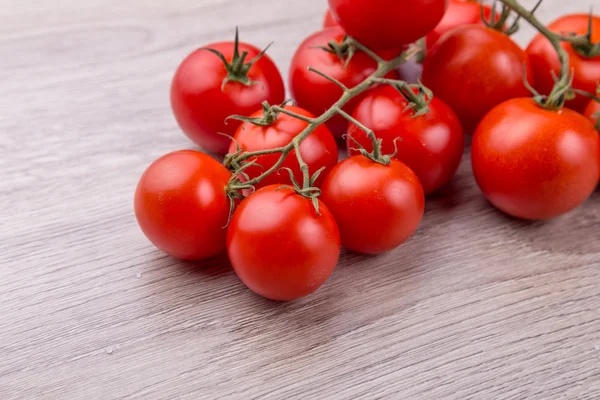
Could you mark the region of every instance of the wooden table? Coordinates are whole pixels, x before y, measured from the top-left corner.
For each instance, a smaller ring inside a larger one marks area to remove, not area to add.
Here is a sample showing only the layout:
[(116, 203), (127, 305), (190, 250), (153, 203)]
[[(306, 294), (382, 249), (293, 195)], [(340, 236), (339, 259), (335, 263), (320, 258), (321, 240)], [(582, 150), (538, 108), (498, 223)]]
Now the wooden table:
[[(377, 257), (344, 253), (335, 274), (315, 295), (293, 303), (275, 303), (261, 299), (244, 288), (222, 256), (205, 263), (180, 262), (154, 249), (138, 229), (132, 210), (132, 196), (138, 178), (148, 164), (163, 153), (192, 146), (176, 126), (170, 110), (168, 92), (173, 70), (188, 52), (211, 41), (231, 39), (237, 24), (244, 40), (263, 46), (275, 39), (271, 54), (284, 72), (300, 39), (319, 28), (326, 0), (234, 0), (94, 0), (78, 1), (0, 0), (0, 172), (0, 399), (328, 399), (600, 399), (600, 193), (596, 193), (582, 208), (548, 223), (519, 222), (498, 213), (483, 199), (473, 181), (467, 156), (453, 183), (428, 201), (425, 220), (415, 237), (396, 251)], [(562, 12), (587, 11), (596, 0), (547, 0), (538, 14), (546, 23)], [(516, 38), (525, 45), (533, 31), (527, 27)]]

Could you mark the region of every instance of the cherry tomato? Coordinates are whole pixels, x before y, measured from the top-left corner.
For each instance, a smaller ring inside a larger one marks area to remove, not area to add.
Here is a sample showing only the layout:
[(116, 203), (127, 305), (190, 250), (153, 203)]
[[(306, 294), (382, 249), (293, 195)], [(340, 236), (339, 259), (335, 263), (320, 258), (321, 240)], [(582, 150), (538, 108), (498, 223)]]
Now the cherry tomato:
[[(259, 126), (247, 122), (240, 126), (234, 137), (239, 147), (245, 151), (251, 152), (282, 147), (288, 144), (307, 127), (308, 123), (282, 113), (280, 113), (275, 121), (270, 126)], [(320, 186), (327, 172), (337, 164), (338, 158), (338, 151), (336, 142), (331, 133), (326, 126), (322, 125), (317, 128), (306, 138), (300, 143), (301, 156), (308, 165), (311, 172), (315, 172), (321, 168), (326, 167), (314, 184)], [(261, 166), (249, 167), (245, 171), (251, 179), (259, 175), (273, 166), (277, 162), (281, 155), (280, 153), (256, 156), (257, 163)], [(290, 180), (288, 172), (279, 174), (274, 172), (254, 187), (258, 188), (274, 184), (289, 184)], [(291, 169), (298, 182), (302, 182), (303, 176), (294, 153), (292, 151), (280, 167), (286, 167)], [(315, 116), (301, 108), (287, 105), (286, 109), (301, 115), (311, 118)], [(261, 118), (265, 115), (262, 110), (250, 116), (254, 118)], [(230, 154), (236, 151), (235, 142), (230, 145)]]
[[(538, 92), (546, 95), (550, 93), (554, 85), (554, 80), (551, 71), (558, 75), (560, 71), (560, 64), (556, 52), (548, 40), (539, 33), (529, 45), (526, 51), (535, 74), (535, 87)], [(573, 88), (595, 93), (596, 85), (600, 80), (600, 56), (592, 57), (586, 57), (575, 50), (571, 44), (562, 41), (561, 46), (569, 54), (570, 62), (570, 70), (574, 73)], [(571, 33), (580, 34), (586, 34), (588, 29), (589, 15), (581, 14), (563, 16), (552, 23), (548, 27), (551, 31), (567, 35)], [(566, 106), (578, 112), (583, 112), (589, 101), (587, 97), (579, 95), (574, 99), (566, 102)], [(600, 39), (600, 17), (594, 16), (592, 20), (592, 43), (598, 43)]]
[(347, 33), (372, 50), (395, 49), (414, 42), (435, 28), (442, 18), (448, 4), (448, 0), (329, 0), (329, 6), (339, 23)]
[(327, 28), (332, 27), (339, 26), (338, 22), (336, 21), (334, 16), (332, 12), (328, 9), (324, 17), (323, 24), (323, 28)]
[[(247, 85), (237, 81), (229, 81), (223, 86), (224, 81), (228, 75), (225, 65), (219, 57), (205, 49), (199, 49), (190, 54), (180, 65), (173, 79), (171, 90), (171, 102), (174, 114), (181, 128), (190, 139), (206, 151), (224, 154), (229, 149), (230, 139), (218, 133), (224, 133), (232, 137), (240, 123), (235, 121), (224, 122), (226, 118), (234, 114), (247, 116), (259, 109), (263, 101), (267, 101), (271, 104), (279, 104), (284, 101), (285, 93), (284, 85), (278, 69), (270, 58), (264, 55), (253, 64), (247, 74), (248, 81), (257, 82)], [(232, 63), (235, 50), (235, 42), (221, 42), (206, 46), (223, 54), (228, 63)], [(247, 52), (246, 63), (261, 53), (259, 49), (249, 44), (239, 43), (239, 53)]]
[[(407, 109), (408, 103), (398, 90), (386, 85), (376, 89), (359, 104), (354, 112), (353, 117), (374, 131), (375, 135), (383, 140), (382, 150), (384, 154), (394, 153), (394, 139), (401, 138), (397, 143), (398, 151), (395, 158), (403, 162), (417, 174), (426, 195), (438, 189), (453, 177), (460, 163), (464, 148), (464, 138), (463, 131), (457, 116), (447, 105), (437, 98), (433, 98), (430, 104), (428, 113), (415, 117), (414, 111)], [(360, 143), (368, 152), (373, 150), (372, 142), (363, 130), (351, 123), (348, 130), (347, 146), (350, 154), (360, 154), (352, 148), (357, 147), (350, 136)]]
[(340, 252), (340, 240), (338, 228), (334, 219), (327, 207), (319, 200), (319, 209), (321, 216), (317, 214), (311, 200), (297, 194), (290, 188), (279, 189), (282, 185), (271, 185), (258, 190), (243, 201), (233, 215), (227, 234), (227, 251), (233, 268), (245, 285), (257, 294), (272, 300), (287, 301), (303, 297), (317, 290), (331, 275), (337, 263)]
[(600, 102), (593, 100), (591, 100), (586, 108), (584, 112), (584, 115), (590, 119), (594, 124), (597, 124), (599, 119), (598, 115), (600, 115)]
[[(457, 114), (466, 133), (472, 134), (480, 120), (495, 106), (511, 98), (531, 96), (524, 83), (523, 70), (528, 61), (525, 53), (509, 37), (493, 29), (477, 25), (465, 25), (457, 28), (442, 37), (426, 58), (424, 62), (422, 79), (424, 84), (432, 90), (436, 96), (450, 106)], [(532, 82), (532, 70), (527, 65), (527, 78)]]
[(339, 226), (342, 245), (350, 250), (361, 253), (374, 254), (392, 250), (407, 240), (416, 231), (424, 212), (424, 193), (417, 176), (402, 162), (393, 159), (389, 165), (380, 164), (360, 155), (350, 157), (339, 164), (329, 173), (323, 185), (322, 200), (329, 208)]
[(561, 215), (575, 208), (587, 199), (594, 190), (600, 177), (600, 142), (597, 134), (589, 120), (574, 111), (564, 108), (557, 111), (549, 111), (542, 108), (529, 98), (511, 99), (494, 108), (481, 122), (473, 138), (472, 147), (472, 162), (475, 178), (484, 195), (496, 207), (506, 213), (519, 218), (531, 220), (545, 220)]
[[(342, 96), (343, 92), (340, 87), (323, 77), (313, 72), (307, 70), (309, 66), (336, 79), (348, 87), (351, 88), (361, 83), (377, 69), (377, 62), (364, 53), (357, 51), (352, 57), (348, 65), (344, 67), (345, 62), (335, 55), (317, 47), (327, 47), (328, 42), (333, 41), (341, 43), (345, 35), (342, 29), (338, 27), (333, 27), (313, 34), (306, 39), (297, 50), (292, 61), (290, 72), (290, 89), (299, 106), (311, 112), (316, 115), (320, 115), (326, 111)], [(336, 137), (340, 137), (346, 132), (347, 122), (343, 117), (336, 115), (327, 122), (327, 126)], [(358, 96), (344, 106), (344, 111), (351, 113), (362, 97)], [(396, 78), (396, 73), (390, 73), (387, 77)]]
[(225, 167), (206, 154), (190, 150), (184, 150), (167, 154), (151, 164), (141, 177), (136, 190), (134, 203), (137, 220), (142, 230), (150, 241), (163, 252), (178, 258), (190, 260), (198, 260), (214, 256), (225, 249), (226, 225), (228, 220), (230, 203), (225, 191), (231, 174)]

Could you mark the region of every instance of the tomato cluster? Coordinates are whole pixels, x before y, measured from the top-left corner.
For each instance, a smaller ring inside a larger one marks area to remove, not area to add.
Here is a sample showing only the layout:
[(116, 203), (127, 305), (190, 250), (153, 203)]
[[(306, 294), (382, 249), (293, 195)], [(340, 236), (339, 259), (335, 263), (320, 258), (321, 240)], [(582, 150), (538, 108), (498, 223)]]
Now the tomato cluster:
[[(236, 40), (211, 44), (190, 54), (177, 69), (171, 87), (172, 112), (184, 133), (207, 153), (189, 149), (170, 153), (153, 162), (141, 177), (135, 193), (135, 212), (139, 225), (150, 241), (163, 252), (182, 259), (201, 260), (226, 251), (232, 266), (243, 283), (259, 295), (275, 300), (294, 300), (314, 292), (330, 277), (339, 259), (341, 246), (358, 253), (377, 254), (397, 248), (414, 234), (423, 218), (426, 196), (440, 189), (454, 177), (465, 151), (465, 135), (473, 135), (470, 153), (474, 177), (484, 196), (499, 210), (518, 218), (541, 220), (564, 214), (585, 202), (600, 181), (599, 98), (595, 88), (600, 82), (600, 17), (583, 15), (566, 15), (545, 28), (514, 0), (502, 0), (504, 7), (499, 9), (466, 0), (331, 0), (321, 30), (307, 37), (296, 50), (289, 73), (289, 87), (294, 103), (285, 100), (284, 81), (274, 62), (257, 47)], [(517, 13), (541, 31), (525, 51), (512, 40), (511, 12)], [(412, 57), (422, 59), (422, 83), (412, 84), (398, 80), (397, 67)], [(342, 143), (349, 157), (338, 163), (338, 147)], [(216, 161), (215, 155), (225, 155), (223, 163)]]

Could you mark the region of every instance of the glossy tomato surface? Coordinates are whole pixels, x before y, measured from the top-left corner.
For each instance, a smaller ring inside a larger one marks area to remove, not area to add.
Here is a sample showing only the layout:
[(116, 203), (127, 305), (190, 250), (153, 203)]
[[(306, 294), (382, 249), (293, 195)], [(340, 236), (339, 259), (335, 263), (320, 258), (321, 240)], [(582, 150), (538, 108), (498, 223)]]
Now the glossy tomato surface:
[(216, 255), (225, 249), (226, 228), (230, 204), (224, 189), (232, 175), (225, 167), (206, 154), (197, 151), (186, 150), (170, 153), (160, 158), (150, 165), (141, 178), (136, 189), (134, 203), (136, 218), (142, 230), (151, 242), (162, 251), (175, 257), (188, 260), (199, 260)]
[[(553, 71), (557, 76), (560, 71), (560, 63), (556, 52), (548, 40), (539, 33), (530, 44), (526, 50), (532, 67), (535, 73), (535, 87), (538, 92), (545, 95), (550, 93), (554, 84)], [(587, 57), (577, 52), (570, 43), (562, 42), (561, 46), (566, 50), (570, 58), (570, 68), (574, 75), (573, 80), (573, 87), (593, 94), (600, 79), (600, 56), (592, 57)], [(580, 34), (586, 34), (588, 29), (589, 15), (585, 14), (577, 14), (573, 15), (566, 15), (551, 23), (548, 27), (551, 31), (567, 35), (571, 33)], [(574, 99), (566, 102), (566, 106), (579, 112), (583, 112), (589, 101), (587, 97), (579, 95)], [(600, 17), (594, 16), (592, 20), (592, 43), (600, 43)]]
[(472, 166), (477, 183), (488, 200), (501, 211), (519, 218), (531, 220), (545, 220), (561, 215), (573, 209), (586, 200), (597, 186), (600, 175), (600, 142), (597, 133), (588, 119), (569, 109), (564, 108), (558, 111), (549, 111), (540, 107), (530, 98), (509, 100), (493, 109), (482, 121), (473, 137), (472, 148)]
[[(239, 127), (234, 137), (239, 147), (248, 152), (271, 149), (287, 145), (308, 126), (308, 123), (282, 113), (273, 124), (268, 126), (259, 126), (247, 122)], [(308, 164), (311, 175), (324, 166), (325, 168), (314, 185), (319, 186), (330, 169), (338, 163), (338, 150), (336, 142), (333, 136), (326, 126), (320, 125), (310, 135), (301, 142), (300, 147), (302, 159)], [(251, 179), (261, 174), (276, 164), (280, 157), (280, 153), (257, 156), (256, 161), (261, 167), (249, 167), (245, 171)], [(282, 171), (268, 176), (254, 187), (258, 188), (274, 184), (290, 184), (290, 178), (288, 172)], [(297, 181), (302, 183), (303, 177), (295, 153), (291, 152), (281, 166), (292, 170)], [(307, 117), (315, 117), (311, 113), (301, 108), (287, 105), (285, 109)], [(261, 118), (265, 115), (262, 110), (252, 115), (253, 118)], [(235, 142), (230, 145), (230, 154), (236, 151)]]
[(277, 191), (281, 185), (271, 185), (258, 190), (243, 201), (234, 214), (227, 232), (227, 251), (234, 270), (247, 287), (258, 294), (272, 300), (287, 301), (304, 297), (317, 290), (331, 275), (337, 263), (340, 252), (340, 239), (337, 224), (326, 206), (319, 201), (320, 216), (317, 214), (311, 200), (297, 194), (293, 190), (285, 188)]
[[(395, 158), (403, 162), (416, 173), (423, 187), (425, 194), (431, 193), (447, 183), (454, 175), (460, 163), (464, 149), (464, 138), (463, 131), (457, 116), (445, 103), (434, 97), (429, 106), (429, 113), (415, 117), (413, 109), (407, 109), (408, 103), (402, 95), (393, 87), (386, 85), (376, 89), (359, 104), (353, 113), (353, 117), (375, 132), (376, 137), (383, 139), (383, 154), (391, 154), (395, 151), (394, 140), (400, 138), (396, 145), (398, 150)], [(357, 147), (350, 137), (355, 138), (368, 152), (373, 150), (372, 142), (364, 131), (351, 123), (348, 130), (347, 147), (350, 154), (360, 154), (353, 148)]]
[(336, 166), (327, 177), (323, 185), (322, 201), (328, 206), (339, 227), (342, 246), (356, 252), (370, 254), (376, 254), (394, 249), (407, 240), (418, 228), (424, 212), (424, 193), (417, 176), (402, 162), (394, 160), (388, 165), (377, 163), (360, 155), (350, 157)]
[[(205, 151), (223, 154), (228, 151), (230, 139), (218, 133), (224, 133), (232, 137), (239, 125), (237, 121), (224, 122), (226, 118), (232, 115), (249, 115), (260, 109), (262, 101), (267, 101), (271, 104), (279, 104), (284, 101), (285, 93), (283, 81), (277, 68), (271, 59), (265, 54), (249, 69), (248, 78), (259, 83), (249, 86), (236, 82), (230, 81), (222, 88), (223, 81), (227, 76), (227, 71), (222, 61), (214, 54), (206, 50), (200, 49), (190, 54), (180, 65), (173, 79), (171, 87), (171, 103), (174, 114), (181, 128), (188, 137)], [(229, 63), (233, 59), (234, 42), (221, 42), (205, 46), (222, 53)], [(248, 51), (247, 62), (260, 53), (260, 49), (248, 44), (239, 43), (239, 52)]]
[(397, 49), (414, 42), (424, 36), (433, 29), (441, 20), (448, 4), (448, 0), (329, 0), (329, 5), (337, 20), (344, 30), (351, 36), (372, 50), (391, 49)]
[[(339, 86), (313, 72), (307, 70), (309, 66), (336, 79), (348, 87), (351, 88), (361, 83), (377, 69), (377, 63), (363, 52), (356, 52), (351, 59), (347, 66), (337, 55), (329, 53), (317, 47), (327, 47), (328, 42), (333, 41), (341, 43), (345, 35), (342, 29), (338, 27), (332, 27), (316, 33), (308, 37), (298, 48), (293, 58), (290, 71), (290, 90), (298, 105), (316, 115), (321, 115), (331, 107), (342, 96), (343, 92)], [(337, 114), (326, 123), (333, 135), (339, 138), (346, 132), (347, 120)], [(343, 107), (350, 114), (363, 96), (357, 96)], [(390, 73), (387, 77), (396, 78), (396, 73)]]
[(466, 133), (472, 134), (482, 117), (497, 105), (511, 98), (531, 96), (523, 81), (523, 72), (526, 67), (529, 81), (533, 79), (525, 54), (509, 37), (495, 30), (480, 25), (465, 25), (453, 30), (436, 44), (424, 61), (422, 79), (424, 84), (432, 90), (437, 98), (441, 99), (456, 112)]

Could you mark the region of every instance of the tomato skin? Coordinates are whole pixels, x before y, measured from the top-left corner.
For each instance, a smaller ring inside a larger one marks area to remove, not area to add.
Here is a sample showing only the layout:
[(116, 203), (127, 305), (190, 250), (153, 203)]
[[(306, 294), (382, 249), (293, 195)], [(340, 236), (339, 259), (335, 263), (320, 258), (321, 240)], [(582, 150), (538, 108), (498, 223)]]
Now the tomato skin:
[(288, 188), (278, 189), (281, 185), (271, 185), (258, 190), (243, 201), (234, 214), (227, 232), (227, 249), (230, 261), (236, 273), (246, 286), (256, 293), (268, 299), (280, 301), (290, 301), (309, 295), (318, 289), (332, 273), (339, 259), (340, 249), (339, 231), (336, 222), (325, 204), (319, 201), (320, 217), (316, 212), (310, 199), (304, 198)]
[[(281, 104), (285, 98), (285, 91), (282, 78), (273, 61), (266, 54), (254, 64), (248, 74), (249, 79), (260, 83), (250, 86), (246, 86), (238, 82), (228, 82), (222, 91), (222, 82), (227, 77), (227, 72), (221, 60), (215, 55), (206, 50), (199, 49), (190, 54), (179, 66), (171, 84), (171, 104), (176, 119), (181, 128), (188, 137), (205, 151), (223, 154), (228, 151), (230, 139), (218, 133), (224, 133), (232, 137), (240, 123), (232, 120), (225, 124), (225, 119), (232, 115), (249, 115), (259, 109), (263, 101), (267, 101), (271, 104)], [(234, 42), (220, 42), (206, 46), (222, 53), (229, 63), (233, 56)], [(253, 59), (261, 50), (249, 44), (239, 43), (239, 52), (248, 51), (247, 61)]]
[(136, 189), (134, 202), (135, 214), (140, 227), (149, 240), (158, 248), (169, 255), (186, 260), (198, 260), (214, 256), (225, 249), (226, 228), (230, 204), (224, 188), (232, 175), (225, 167), (206, 154), (190, 150), (183, 150), (170, 153), (158, 159), (148, 167), (142, 176)]
[(447, 8), (448, 0), (329, 0), (329, 5), (338, 22), (348, 34), (372, 50), (395, 49), (414, 42), (428, 33), (440, 22)]
[(417, 176), (402, 162), (393, 159), (388, 166), (374, 162), (363, 156), (351, 156), (336, 166), (327, 177), (323, 185), (322, 201), (327, 205), (334, 216), (340, 231), (342, 245), (352, 251), (368, 254), (376, 254), (392, 250), (407, 240), (418, 228), (424, 212), (424, 193)]
[[(285, 146), (308, 126), (308, 123), (282, 113), (273, 124), (266, 127), (245, 123), (239, 127), (234, 137), (238, 145), (245, 151), (257, 151)], [(320, 125), (310, 135), (301, 142), (300, 147), (302, 159), (308, 164), (310, 173), (314, 173), (322, 167), (326, 168), (321, 174), (315, 183), (316, 187), (320, 185), (331, 168), (337, 164), (338, 158), (338, 150), (336, 142), (333, 136), (326, 126)], [(263, 167), (249, 167), (245, 171), (251, 179), (259, 175), (276, 164), (281, 155), (281, 153), (256, 156), (256, 162)], [(280, 174), (274, 172), (254, 187), (259, 188), (274, 184), (290, 184), (289, 174), (282, 170)], [(280, 167), (290, 168), (298, 182), (302, 182), (303, 178), (296, 156), (292, 151)], [(286, 109), (301, 115), (312, 118), (313, 114), (301, 108), (287, 105)], [(250, 117), (260, 118), (264, 116), (264, 112), (261, 110)], [(231, 142), (229, 153), (234, 153), (236, 149), (235, 143)]]
[(511, 98), (531, 96), (523, 81), (523, 68), (527, 63), (527, 77), (531, 83), (533, 75), (525, 54), (509, 37), (495, 30), (480, 25), (466, 25), (455, 29), (442, 37), (424, 60), (422, 82), (433, 91), (436, 96), (450, 106), (457, 114), (466, 133), (472, 134), (479, 122), (493, 107)]
[[(440, 188), (454, 176), (462, 158), (464, 147), (464, 134), (457, 116), (445, 103), (434, 97), (429, 106), (429, 113), (414, 118), (414, 110), (405, 110), (409, 102), (393, 87), (386, 85), (376, 89), (359, 104), (353, 113), (353, 117), (374, 131), (376, 137), (383, 139), (382, 152), (391, 155), (394, 151), (394, 140), (398, 137), (396, 159), (403, 162), (417, 175), (425, 193), (429, 194)], [(373, 150), (372, 142), (364, 131), (354, 124), (350, 124), (347, 133), (369, 151)], [(347, 145), (349, 154), (360, 154), (355, 149), (356, 145), (348, 136)]]
[[(560, 64), (557, 54), (548, 40), (539, 33), (527, 47), (526, 51), (535, 74), (535, 89), (543, 95), (549, 94), (554, 86), (554, 81), (551, 71), (558, 75), (560, 71)], [(597, 83), (600, 81), (600, 55), (590, 59), (576, 52), (570, 43), (561, 42), (562, 48), (569, 54), (570, 62), (570, 70), (574, 73), (573, 88), (595, 93)], [(589, 15), (585, 14), (564, 15), (547, 26), (551, 31), (566, 34), (570, 33), (587, 34)], [(587, 97), (578, 94), (575, 99), (566, 102), (566, 106), (578, 112), (583, 112), (589, 101)], [(600, 42), (600, 17), (594, 15), (592, 25), (592, 43)]]
[(329, 8), (325, 14), (323, 21), (323, 28), (328, 28), (332, 27), (339, 26), (339, 23), (335, 20), (335, 16), (333, 14)]
[(600, 113), (600, 102), (593, 100), (591, 100), (586, 108), (584, 112), (584, 115), (588, 118), (595, 124), (596, 124), (599, 118), (599, 117), (595, 116)]
[(481, 122), (473, 138), (472, 147), (472, 166), (477, 183), (485, 196), (495, 207), (508, 214), (518, 218), (530, 220), (545, 220), (561, 215), (575, 208), (587, 199), (597, 186), (600, 175), (600, 141), (590, 121), (578, 113), (566, 108), (556, 111), (549, 111), (540, 107), (530, 98), (511, 99), (493, 109)]
[[(340, 87), (315, 73), (307, 70), (309, 66), (314, 68), (336, 79), (351, 88), (361, 83), (377, 69), (377, 62), (364, 53), (357, 51), (344, 69), (344, 64), (337, 55), (329, 53), (317, 47), (326, 47), (328, 42), (334, 40), (341, 43), (345, 35), (344, 31), (339, 27), (333, 27), (315, 33), (310, 36), (299, 46), (292, 60), (290, 71), (290, 90), (298, 105), (316, 115), (321, 115), (331, 107), (344, 94)], [(325, 124), (338, 139), (346, 132), (347, 120), (337, 114)], [(364, 95), (357, 96), (345, 105), (344, 111), (351, 113), (356, 105)], [(386, 77), (395, 78), (396, 74), (392, 72)]]

